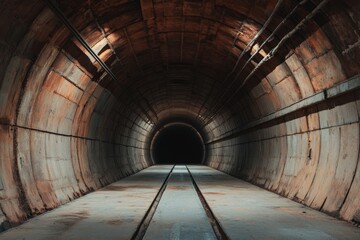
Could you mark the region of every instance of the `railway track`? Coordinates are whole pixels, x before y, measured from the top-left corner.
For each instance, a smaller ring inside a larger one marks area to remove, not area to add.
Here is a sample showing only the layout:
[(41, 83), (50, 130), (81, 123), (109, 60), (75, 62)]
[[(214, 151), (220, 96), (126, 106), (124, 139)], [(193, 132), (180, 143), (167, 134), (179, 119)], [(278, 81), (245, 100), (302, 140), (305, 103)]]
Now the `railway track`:
[(60, 240), (96, 240), (100, 239), (115, 240), (144, 239), (173, 240), (204, 239), (208, 240), (225, 239), (277, 239), (281, 240), (294, 239), (350, 239), (359, 239), (360, 229), (346, 222), (338, 220), (285, 198), (206, 166), (196, 165), (155, 165), (126, 178), (120, 180), (96, 191), (29, 220), (25, 223), (0, 234), (0, 239), (13, 240), (45, 240), (49, 239)]
[(186, 165), (174, 165), (165, 180), (157, 195), (133, 236), (131, 240), (152, 239), (166, 239), (170, 236), (171, 239), (220, 239), (222, 240), (229, 239), (209, 207), (189, 169)]

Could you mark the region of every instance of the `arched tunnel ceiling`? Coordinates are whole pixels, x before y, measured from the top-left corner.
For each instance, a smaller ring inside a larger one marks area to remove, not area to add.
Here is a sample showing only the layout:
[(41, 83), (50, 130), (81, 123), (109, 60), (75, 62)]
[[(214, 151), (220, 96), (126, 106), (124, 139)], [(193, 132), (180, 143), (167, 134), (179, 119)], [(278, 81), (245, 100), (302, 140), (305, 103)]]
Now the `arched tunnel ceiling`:
[[(116, 81), (105, 75), (99, 65), (46, 7), (42, 1), (32, 3), (19, 3), (26, 13), (28, 9), (40, 16), (34, 15), (34, 38), (32, 45), (28, 46), (36, 57), (36, 47), (40, 48), (47, 37), (54, 46), (58, 46), (59, 54), (52, 64), (53, 74), (60, 78), (67, 69), (68, 59), (74, 59), (76, 65), (93, 81), (98, 83), (127, 105), (137, 109), (136, 112), (145, 113), (144, 120), (154, 123), (167, 112), (175, 113), (179, 110), (188, 112), (205, 125), (220, 113), (236, 115), (234, 121), (248, 121), (276, 111), (312, 94), (343, 80), (355, 73), (358, 60), (348, 63), (348, 55), (339, 57), (339, 42), (344, 41), (328, 29), (332, 26), (331, 18), (335, 16), (323, 13), (323, 7), (328, 12), (334, 11), (337, 5), (341, 5), (354, 26), (357, 22), (355, 11), (345, 3), (335, 2), (327, 5), (325, 1), (187, 1), (58, 1), (59, 7), (71, 21), (92, 48), (116, 75)], [(330, 62), (331, 67), (327, 67), (327, 75), (318, 75), (321, 66), (312, 67), (309, 63), (315, 60), (319, 66), (322, 62)], [(308, 81), (300, 80), (294, 72), (300, 68), (305, 69)], [(48, 52), (40, 52), (39, 58)], [(263, 59), (270, 53), (271, 59)], [(292, 32), (300, 24), (299, 30)], [(244, 107), (246, 112), (243, 117)]]
[[(251, 107), (254, 117), (280, 109), (346, 78), (341, 62), (337, 59), (334, 47), (321, 27), (329, 23), (329, 16), (323, 14), (321, 7), (327, 2), (297, 1), (243, 1), (239, 4), (235, 1), (171, 1), (167, 2), (131, 1), (59, 1), (59, 6), (90, 45), (111, 68), (118, 79), (114, 80), (98, 73), (101, 69), (77, 41), (71, 41), (71, 34), (60, 43), (71, 57), (75, 58), (84, 69), (94, 76), (93, 81), (97, 81), (117, 97), (130, 104), (137, 101), (153, 123), (163, 112), (170, 111), (174, 113), (179, 109), (187, 111), (206, 124), (220, 110), (238, 112), (243, 110), (235, 102), (241, 105), (258, 105), (260, 113), (254, 111), (255, 107)], [(330, 60), (335, 70), (339, 69), (335, 76), (311, 76), (313, 69), (307, 69), (306, 65), (316, 54), (321, 55), (326, 54), (324, 61)], [(311, 81), (300, 84), (290, 67), (297, 68), (304, 65)], [(258, 97), (260, 91), (266, 91), (268, 96), (266, 108), (253, 99)], [(281, 43), (281, 47), (269, 61), (262, 62), (265, 56)], [(290, 32), (307, 17), (309, 18), (298, 31)], [(286, 89), (278, 84), (284, 78), (288, 83)], [(262, 89), (256, 89), (247, 96), (250, 90), (261, 82)], [(245, 87), (240, 87), (250, 75), (250, 80)], [(332, 9), (336, 8), (336, 3), (326, 7)], [(320, 11), (314, 17), (311, 11)], [(283, 91), (289, 92), (290, 87), (293, 91), (284, 95)], [(281, 42), (285, 36), (290, 39)], [(274, 91), (277, 84), (280, 91)], [(302, 42), (305, 47), (298, 47)], [(310, 36), (316, 36), (316, 41)], [(257, 70), (251, 75), (256, 66)], [(330, 77), (330, 81), (324, 77)]]
[[(165, 2), (137, 1), (115, 1), (111, 2), (95, 1), (60, 1), (59, 6), (74, 23), (85, 39), (110, 67), (118, 79), (114, 80), (97, 73), (99, 66), (94, 62), (76, 41), (67, 40), (62, 43), (67, 52), (80, 62), (85, 69), (95, 76), (94, 81), (101, 81), (101, 85), (110, 90), (115, 96), (131, 103), (137, 102), (153, 124), (166, 111), (174, 113), (178, 110), (184, 110), (195, 116), (200, 122), (207, 123), (220, 112), (231, 111), (230, 115), (244, 111), (244, 106), (253, 105), (246, 114), (246, 120), (268, 114), (343, 80), (348, 76), (352, 76), (354, 67), (347, 65), (347, 69), (342, 69), (341, 59), (336, 58), (338, 51), (328, 38), (326, 28), (332, 16), (325, 15), (321, 8), (335, 9), (337, 3), (325, 6), (326, 2), (298, 1), (169, 1)], [(318, 75), (319, 67), (306, 66), (310, 61), (325, 55), (320, 61), (330, 61), (333, 71), (324, 76)], [(309, 82), (299, 82), (293, 72), (303, 65), (309, 76)], [(266, 95), (259, 101), (266, 102), (266, 108), (254, 100), (265, 91)], [(279, 50), (267, 61), (261, 62), (275, 48)], [(236, 121), (245, 117), (237, 115)], [(298, 25), (302, 27), (292, 32)], [(250, 92), (256, 85), (260, 86)], [(241, 87), (250, 79), (246, 86)], [(351, 19), (355, 24), (357, 19)], [(298, 47), (302, 42), (304, 47)], [(276, 48), (279, 43), (282, 48)], [(318, 10), (317, 14), (311, 13)]]
[[(43, 1), (15, 1), (5, 0), (0, 2), (0, 49), (2, 53), (0, 73), (0, 136), (4, 144), (0, 145), (1, 169), (3, 185), (1, 205), (5, 215), (12, 222), (20, 222), (28, 217), (55, 207), (81, 195), (153, 164), (149, 158), (149, 144), (156, 131), (166, 124), (180, 121), (194, 126), (202, 136), (207, 146), (208, 165), (248, 180), (311, 206), (350, 220), (358, 209), (356, 193), (358, 175), (356, 166), (359, 139), (357, 135), (359, 118), (359, 47), (360, 5), (358, 1), (318, 0), (291, 1), (287, 0), (256, 1), (216, 0), (132, 1), (58, 0), (58, 7), (114, 74), (116, 79), (110, 77)], [(337, 186), (344, 191), (339, 197), (316, 191), (325, 167), (318, 167), (323, 159), (328, 159), (320, 149), (329, 149), (326, 136), (330, 127), (336, 136), (331, 141), (338, 144), (337, 156), (347, 153), (352, 160), (345, 175)], [(318, 161), (309, 167), (306, 160), (309, 156)], [(302, 173), (293, 181), (295, 169)], [(347, 142), (353, 142), (353, 149), (347, 149)], [(340, 93), (347, 96), (337, 98)], [(328, 100), (332, 95), (335, 100)]]

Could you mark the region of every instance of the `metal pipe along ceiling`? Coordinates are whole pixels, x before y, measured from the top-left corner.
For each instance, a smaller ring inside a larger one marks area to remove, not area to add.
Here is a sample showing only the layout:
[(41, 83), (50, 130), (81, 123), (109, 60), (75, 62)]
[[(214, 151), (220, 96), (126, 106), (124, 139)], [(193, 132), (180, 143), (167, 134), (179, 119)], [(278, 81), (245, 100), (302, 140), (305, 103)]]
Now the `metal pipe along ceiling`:
[(98, 1), (94, 0), (52, 1), (39, 1), (3, 0), (0, 4), (0, 197), (2, 228), (21, 223), (27, 219), (54, 208), (155, 164), (151, 157), (151, 140), (165, 126), (178, 123), (191, 127), (201, 136), (205, 150), (204, 164), (344, 220), (358, 222), (360, 218), (360, 177), (359, 158), (360, 80), (359, 74), (360, 58), (360, 2), (355, 0), (307, 1), (284, 0), (256, 1), (211, 0), (207, 1)]

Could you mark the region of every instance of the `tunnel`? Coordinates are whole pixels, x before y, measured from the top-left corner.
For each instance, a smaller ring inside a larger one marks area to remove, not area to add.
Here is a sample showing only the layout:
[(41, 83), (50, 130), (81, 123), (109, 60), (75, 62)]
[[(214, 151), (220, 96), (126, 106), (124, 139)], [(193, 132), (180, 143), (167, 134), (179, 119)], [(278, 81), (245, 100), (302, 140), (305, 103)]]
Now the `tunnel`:
[(169, 125), (164, 126), (163, 129), (159, 130), (152, 140), (152, 148), (149, 150), (152, 154), (153, 162), (156, 164), (200, 164), (203, 162), (205, 149), (201, 135), (193, 128), (184, 124), (178, 123), (174, 123)]
[[(187, 214), (189, 223), (199, 216), (212, 226), (217, 239), (360, 239), (360, 124), (360, 2), (356, 0), (152, 0), (1, 0), (0, 5), (0, 205), (1, 239), (32, 239), (32, 228), (44, 226), (58, 228), (42, 239), (91, 239), (61, 234), (89, 222), (93, 223), (79, 233), (91, 232), (93, 239), (104, 239), (96, 229), (102, 225), (108, 235), (119, 230), (117, 237), (107, 239), (141, 239), (164, 228), (152, 225), (151, 218), (157, 219), (164, 197), (179, 205), (186, 203), (192, 213)], [(186, 234), (147, 239), (196, 239), (195, 227), (182, 228), (175, 224), (171, 230)], [(118, 209), (120, 213), (139, 214), (132, 222), (114, 218), (105, 220)], [(311, 219), (324, 219), (314, 224), (286, 227), (289, 222), (285, 216), (291, 216), (294, 222)], [(79, 203), (85, 205), (92, 204), (103, 211), (87, 213), (80, 211)], [(125, 185), (132, 188), (128, 193), (139, 194), (126, 205)], [(70, 209), (56, 220), (52, 214)], [(180, 199), (190, 195), (197, 200), (188, 202)], [(184, 207), (174, 210), (180, 219)], [(308, 230), (309, 225), (327, 230)], [(197, 214), (196, 206), (203, 206), (202, 213)], [(335, 224), (344, 228), (335, 233)], [(254, 238), (244, 237), (250, 231)], [(126, 235), (132, 225), (134, 230)], [(186, 180), (186, 187), (179, 184)], [(271, 208), (264, 208), (275, 201)], [(175, 195), (166, 195), (171, 190)]]

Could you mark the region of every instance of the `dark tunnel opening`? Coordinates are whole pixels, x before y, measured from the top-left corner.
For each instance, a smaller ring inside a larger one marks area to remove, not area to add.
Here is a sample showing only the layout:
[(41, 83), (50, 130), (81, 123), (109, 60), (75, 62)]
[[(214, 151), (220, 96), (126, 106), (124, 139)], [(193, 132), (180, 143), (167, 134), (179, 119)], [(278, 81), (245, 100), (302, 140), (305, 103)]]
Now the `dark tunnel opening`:
[(152, 154), (154, 162), (158, 164), (201, 164), (204, 157), (204, 146), (201, 137), (196, 130), (189, 126), (181, 124), (177, 124), (168, 126), (160, 130), (153, 140)]

